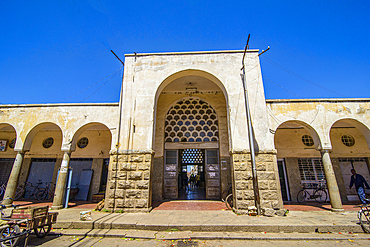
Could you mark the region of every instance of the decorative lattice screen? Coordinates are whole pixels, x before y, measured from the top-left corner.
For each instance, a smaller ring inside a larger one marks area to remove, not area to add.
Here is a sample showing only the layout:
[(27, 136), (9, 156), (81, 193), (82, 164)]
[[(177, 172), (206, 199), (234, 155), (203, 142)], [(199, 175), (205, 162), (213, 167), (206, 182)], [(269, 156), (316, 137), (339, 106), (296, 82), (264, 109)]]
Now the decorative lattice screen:
[(181, 159), (183, 164), (190, 164), (203, 163), (204, 160), (202, 150), (200, 149), (183, 149), (181, 153)]
[(186, 98), (181, 100), (171, 107), (166, 116), (165, 123), (165, 142), (216, 142), (219, 140), (218, 123), (217, 115), (213, 108), (207, 103), (198, 98)]

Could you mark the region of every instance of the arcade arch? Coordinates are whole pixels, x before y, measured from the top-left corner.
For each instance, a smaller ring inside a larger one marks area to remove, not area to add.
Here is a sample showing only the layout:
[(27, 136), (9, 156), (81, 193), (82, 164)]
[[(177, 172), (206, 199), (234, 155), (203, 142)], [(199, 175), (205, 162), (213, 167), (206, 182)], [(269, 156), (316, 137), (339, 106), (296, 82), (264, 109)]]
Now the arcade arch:
[(337, 178), (342, 200), (345, 201), (357, 201), (358, 197), (355, 188), (349, 189), (351, 174), (350, 170), (354, 169), (368, 181), (370, 181), (370, 171), (369, 160), (370, 152), (369, 148), (370, 138), (370, 130), (366, 125), (355, 119), (346, 118), (344, 119), (340, 119), (333, 123), (330, 129), (330, 138), (332, 145), (332, 156), (337, 167), (336, 172)]
[[(167, 78), (159, 87), (156, 95), (154, 149), (155, 153), (153, 172), (153, 201), (160, 201), (164, 199), (175, 199), (179, 198), (186, 199), (219, 199), (222, 190), (226, 189), (231, 180), (228, 125), (227, 98), (222, 84), (218, 79), (204, 71), (185, 70), (177, 73)], [(179, 181), (185, 181), (187, 176), (189, 180), (191, 173), (199, 174), (201, 181), (197, 183), (200, 188), (204, 188), (203, 195), (192, 197), (184, 195), (185, 186)], [(224, 169), (220, 168), (223, 163)]]
[(305, 122), (296, 120), (289, 120), (279, 125), (275, 132), (274, 139), (275, 148), (277, 149), (278, 169), (279, 169), (280, 185), (282, 196), (284, 201), (296, 201), (296, 196), (300, 189), (302, 184), (309, 186), (313, 183), (318, 183), (320, 180), (325, 178), (320, 152), (318, 152), (318, 148), (322, 145), (319, 136), (314, 128)]

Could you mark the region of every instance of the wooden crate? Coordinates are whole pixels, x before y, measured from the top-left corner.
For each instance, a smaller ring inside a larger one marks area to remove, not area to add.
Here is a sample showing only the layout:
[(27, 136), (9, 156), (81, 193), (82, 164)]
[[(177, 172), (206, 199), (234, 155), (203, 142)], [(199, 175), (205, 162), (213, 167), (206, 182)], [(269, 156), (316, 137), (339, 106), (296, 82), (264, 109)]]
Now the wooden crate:
[(32, 219), (39, 216), (44, 216), (48, 214), (48, 211), (49, 207), (47, 206), (43, 206), (35, 207), (29, 206), (31, 207), (23, 208), (19, 208), (13, 209), (12, 214), (10, 218), (15, 219)]

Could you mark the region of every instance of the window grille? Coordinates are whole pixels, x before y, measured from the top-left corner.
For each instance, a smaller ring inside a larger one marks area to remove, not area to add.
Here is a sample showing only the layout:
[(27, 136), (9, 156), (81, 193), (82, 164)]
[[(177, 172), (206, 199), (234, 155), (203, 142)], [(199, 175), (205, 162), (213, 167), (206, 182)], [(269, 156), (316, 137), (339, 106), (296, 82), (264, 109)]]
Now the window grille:
[(343, 135), (341, 138), (343, 144), (349, 147), (354, 146), (355, 142), (355, 140), (352, 136), (348, 135)]
[(198, 98), (185, 98), (176, 103), (168, 112), (165, 118), (165, 142), (215, 142), (219, 140), (218, 123), (218, 118), (214, 109), (207, 103)]
[(84, 137), (80, 139), (77, 144), (80, 149), (81, 147), (81, 149), (86, 147), (87, 146), (89, 142), (88, 138)]
[(324, 168), (323, 167), (322, 160), (319, 158), (299, 158), (298, 161), (300, 173), (301, 180), (304, 181), (308, 180), (309, 181), (316, 181), (325, 180)]
[(55, 140), (51, 137), (48, 138), (43, 141), (43, 144), (42, 144), (44, 148), (49, 148), (53, 145), (54, 141)]
[(309, 135), (303, 135), (302, 137), (302, 141), (304, 145), (308, 146), (312, 146), (314, 145), (314, 141), (312, 137)]
[(198, 149), (184, 149), (181, 154), (182, 163), (186, 163), (195, 164), (203, 163), (204, 157), (203, 159), (203, 154), (202, 150)]

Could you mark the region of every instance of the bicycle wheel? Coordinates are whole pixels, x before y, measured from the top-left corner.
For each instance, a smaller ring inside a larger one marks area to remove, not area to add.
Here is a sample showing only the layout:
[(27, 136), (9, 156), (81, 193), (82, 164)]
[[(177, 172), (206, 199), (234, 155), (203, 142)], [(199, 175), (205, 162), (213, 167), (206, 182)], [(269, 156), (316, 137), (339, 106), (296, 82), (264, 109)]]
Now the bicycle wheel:
[(226, 198), (228, 195), (228, 190), (224, 190), (222, 193), (221, 198), (224, 203), (226, 199)]
[(45, 201), (47, 198), (48, 193), (47, 192), (45, 189), (41, 189), (36, 193), (35, 198), (39, 201)]
[(302, 190), (298, 192), (297, 197), (297, 201), (300, 203), (304, 202), (306, 198), (306, 192), (303, 188)]
[(317, 189), (314, 193), (314, 195), (315, 201), (321, 203), (326, 202), (327, 198), (327, 192), (323, 189)]
[(24, 192), (24, 188), (19, 186), (18, 186), (16, 190), (15, 196), (15, 200), (17, 200), (21, 198), (23, 196)]
[(360, 222), (362, 228), (365, 233), (370, 233), (370, 210), (369, 210), (365, 208), (361, 210), (360, 210), (359, 214), (359, 218)]
[(226, 197), (225, 202), (225, 204), (228, 209), (231, 210), (233, 209), (233, 196), (234, 195), (230, 194)]
[(20, 229), (18, 225), (13, 225), (1, 230), (0, 231), (0, 240), (1, 247), (11, 247), (16, 246), (16, 245), (18, 241), (19, 237), (13, 238), (7, 240), (3, 240), (5, 239), (16, 236), (17, 235), (20, 233)]

